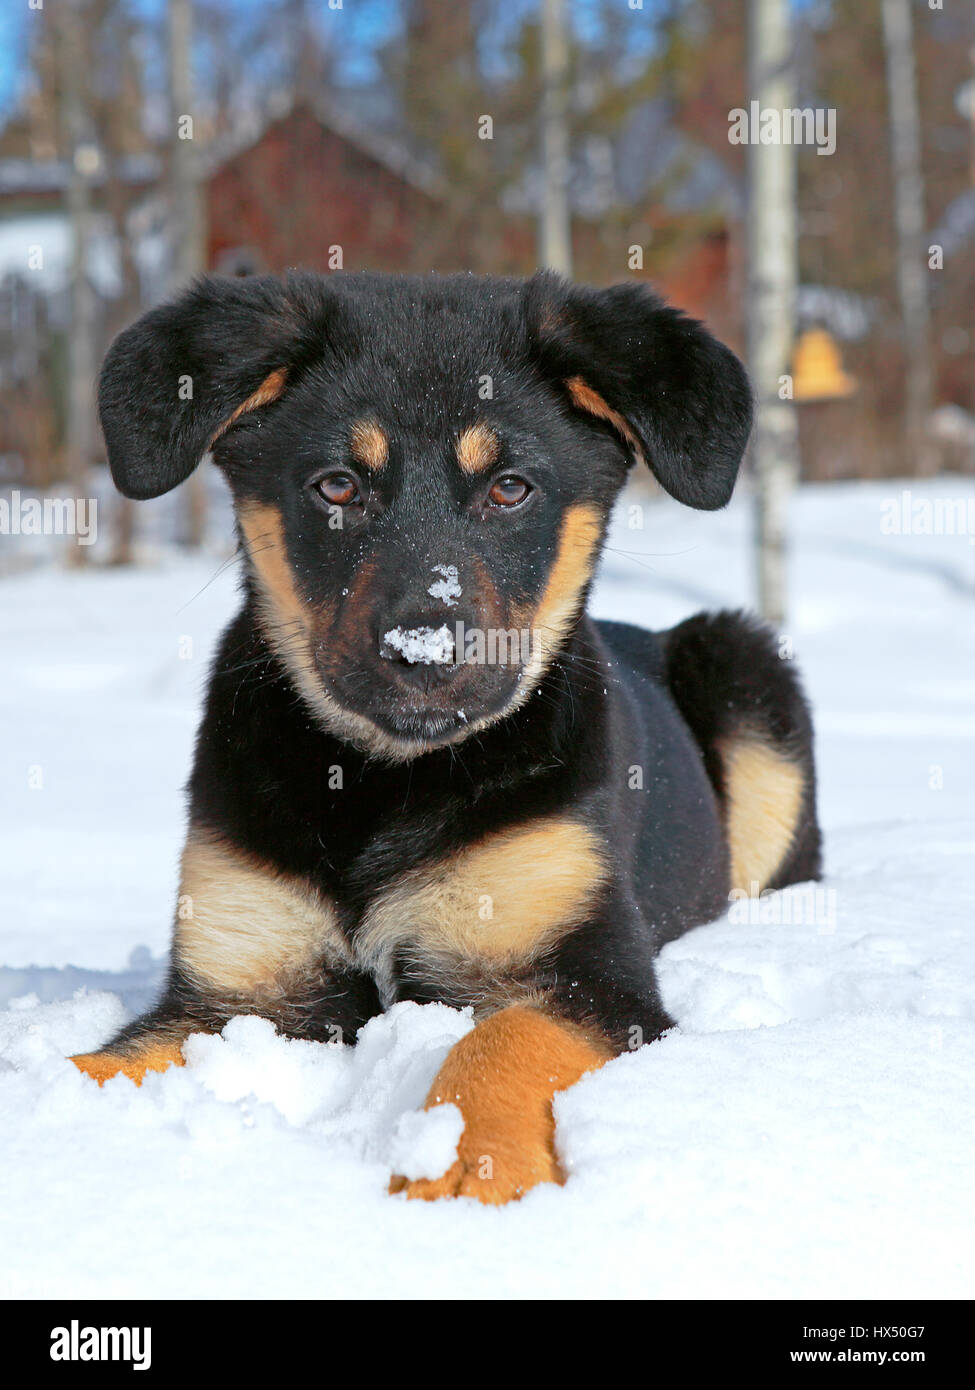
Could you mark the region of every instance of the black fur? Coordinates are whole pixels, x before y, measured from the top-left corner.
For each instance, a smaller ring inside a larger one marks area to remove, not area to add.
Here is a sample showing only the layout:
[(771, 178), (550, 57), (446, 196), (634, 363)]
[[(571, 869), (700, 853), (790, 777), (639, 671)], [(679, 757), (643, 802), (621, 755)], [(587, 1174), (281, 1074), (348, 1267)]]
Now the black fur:
[[(677, 499), (697, 508), (716, 509), (728, 502), (751, 426), (751, 392), (738, 358), (693, 320), (661, 302), (644, 284), (620, 285), (604, 290), (569, 285), (547, 271), (526, 282), (486, 277), (392, 277), (363, 273), (326, 279), (296, 272), (286, 277), (204, 278), (177, 302), (156, 307), (118, 337), (106, 357), (100, 380), (99, 409), (114, 480), (122, 494), (143, 500), (171, 490), (195, 468), (218, 426), (278, 367), (288, 366), (292, 378), (325, 355), (340, 363), (357, 354), (378, 367), (383, 355), (371, 356), (369, 335), (383, 335), (383, 317), (400, 311), (422, 334), (424, 317), (414, 318), (415, 304), (445, 304), (450, 315), (464, 315), (466, 342), (485, 351), (493, 344), (502, 347), (506, 366), (521, 353), (556, 384), (579, 372), (631, 425), (658, 480)], [(400, 371), (423, 372), (424, 360), (414, 349)]]
[[(316, 625), (309, 641), (315, 680), (340, 709), (353, 711), (398, 753), (329, 721), (300, 691), (286, 652), (269, 634), (254, 554), (247, 561), (243, 610), (228, 628), (214, 662), (190, 786), (190, 821), (277, 870), (301, 877), (333, 903), (353, 951), (367, 910), (390, 884), (505, 827), (565, 814), (591, 828), (605, 846), (610, 874), (587, 918), (541, 956), (497, 981), (473, 973), (425, 974), (406, 953), (395, 959), (392, 997), (483, 1004), (499, 989), (531, 990), (568, 1018), (595, 1023), (621, 1047), (656, 1037), (669, 1023), (656, 989), (652, 961), (664, 942), (724, 911), (730, 884), (715, 739), (747, 724), (797, 761), (807, 778), (803, 820), (777, 884), (813, 875), (819, 867), (810, 722), (795, 676), (762, 628), (733, 614), (696, 618), (663, 635), (584, 617), (590, 565), (559, 643), (531, 696), (518, 703), (518, 670), (408, 668), (381, 651), (386, 627), (434, 623), (445, 615), (427, 596), (431, 567), (443, 558), (462, 567), (463, 592), (448, 619), (505, 628), (543, 601), (569, 513), (581, 507), (603, 527), (633, 456), (624, 436), (574, 405), (565, 380), (579, 376), (623, 418), (663, 486), (688, 504), (709, 509), (727, 502), (748, 433), (751, 401), (744, 372), (732, 353), (643, 288), (577, 289), (546, 273), (526, 282), (465, 276), (409, 278), (357, 275), (201, 282), (181, 300), (153, 311), (119, 338), (106, 359), (99, 400), (114, 478), (129, 497), (157, 496), (187, 476), (225, 421), (275, 370), (288, 369), (282, 398), (242, 416), (213, 447), (239, 507), (264, 506), (280, 519), (289, 572)], [(368, 972), (325, 970), (272, 1013), (285, 1032), (311, 1037), (350, 1036), (386, 1002)], [(127, 1028), (117, 1042), (132, 1043), (151, 1032), (215, 1027), (250, 1004), (201, 990), (174, 959), (167, 993), (154, 1014)], [(390, 444), (383, 473), (361, 478), (361, 496), (333, 531), (317, 485), (330, 471), (356, 472), (348, 447), (348, 425), (366, 415), (380, 419)], [(482, 478), (457, 467), (456, 435), (477, 420), (487, 420), (501, 442), (498, 463)], [(500, 474), (525, 476), (533, 489), (522, 505), (499, 511), (484, 498), (489, 481)], [(333, 768), (342, 768), (342, 789), (329, 788)], [(192, 400), (179, 395), (184, 378), (192, 378)]]
[(799, 831), (787, 857), (768, 887), (775, 888), (820, 877), (821, 840), (815, 809), (816, 778), (813, 756), (813, 731), (811, 713), (796, 672), (787, 652), (779, 653), (773, 634), (753, 617), (742, 613), (721, 612), (713, 614), (698, 614), (663, 635), (667, 683), (704, 756), (707, 771), (720, 796), (724, 798), (724, 772), (715, 745), (725, 737), (750, 729), (803, 768), (804, 794)]
[(603, 290), (580, 286), (568, 290), (556, 275), (549, 273), (533, 277), (528, 292), (529, 315), (540, 361), (556, 379), (578, 373), (624, 417), (640, 441), (646, 459), (663, 487), (679, 501), (699, 509), (717, 509), (729, 502), (751, 426), (752, 402), (747, 376), (735, 355), (704, 331), (700, 324), (659, 300), (644, 284), (619, 285)]

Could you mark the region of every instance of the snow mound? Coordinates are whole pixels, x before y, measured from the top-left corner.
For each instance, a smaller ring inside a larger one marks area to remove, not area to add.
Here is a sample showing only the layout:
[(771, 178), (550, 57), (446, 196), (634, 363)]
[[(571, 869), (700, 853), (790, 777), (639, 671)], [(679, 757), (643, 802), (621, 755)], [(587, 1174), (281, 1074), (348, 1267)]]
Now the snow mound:
[(970, 1020), (883, 1009), (729, 1033), (680, 1031), (611, 1063), (556, 1099), (559, 1153), (568, 1178), (566, 1188), (540, 1187), (500, 1211), (466, 1199), (432, 1206), (387, 1195), (389, 1176), (435, 1177), (453, 1161), (462, 1120), (454, 1105), (420, 1113), (428, 1087), (451, 1046), (473, 1026), (469, 1017), (439, 1005), (400, 1004), (367, 1026), (358, 1049), (283, 1039), (263, 1019), (237, 1018), (218, 1037), (195, 1036), (187, 1045), (187, 1066), (148, 1076), (140, 1089), (121, 1076), (99, 1087), (62, 1058), (68, 1049), (91, 1045), (120, 1021), (111, 996), (82, 994), (56, 1005), (22, 1000), (5, 1015), (0, 1058), (0, 1107), (7, 1120), (3, 1151), (5, 1249), (19, 1253), (0, 1267), (0, 1295), (23, 1296), (300, 1297), (589, 1296), (748, 1296), (891, 1297), (975, 1294), (969, 1253), (975, 1230), (972, 1112), (975, 1028)]
[(452, 1103), (443, 1103), (429, 1110), (408, 1112), (399, 1118), (393, 1131), (393, 1143), (390, 1151), (393, 1170), (411, 1180), (439, 1178), (451, 1167), (457, 1156), (457, 1149), (464, 1127), (464, 1119), (459, 1107)]

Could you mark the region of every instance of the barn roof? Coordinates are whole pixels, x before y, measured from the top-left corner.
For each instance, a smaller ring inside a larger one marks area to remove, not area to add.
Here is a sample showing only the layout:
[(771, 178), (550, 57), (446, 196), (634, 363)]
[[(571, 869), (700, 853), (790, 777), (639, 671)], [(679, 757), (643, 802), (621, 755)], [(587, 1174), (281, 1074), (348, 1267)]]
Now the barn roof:
[[(211, 178), (226, 164), (260, 143), (269, 132), (285, 124), (291, 117), (304, 110), (323, 127), (402, 180), (433, 198), (443, 193), (442, 183), (434, 171), (411, 153), (402, 143), (384, 134), (366, 129), (332, 100), (323, 96), (312, 103), (275, 100), (253, 120), (205, 148), (205, 178)], [(0, 158), (0, 200), (40, 199), (51, 200), (67, 190), (70, 169), (67, 160), (34, 161), (22, 158)], [(116, 164), (116, 177), (135, 187), (150, 187), (162, 181), (164, 171), (163, 160), (154, 153), (125, 156)], [(96, 188), (106, 183), (107, 167), (103, 164), (90, 181)]]

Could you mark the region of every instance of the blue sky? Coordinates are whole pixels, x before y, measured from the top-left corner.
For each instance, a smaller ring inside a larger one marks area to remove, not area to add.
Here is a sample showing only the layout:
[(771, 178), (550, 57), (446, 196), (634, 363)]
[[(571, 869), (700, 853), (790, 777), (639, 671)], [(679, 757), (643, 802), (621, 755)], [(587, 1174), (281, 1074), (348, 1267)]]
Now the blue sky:
[[(393, 36), (399, 28), (401, 8), (400, 0), (344, 0), (341, 14), (329, 10), (328, 0), (318, 0), (319, 22), (325, 35), (331, 27), (336, 31), (335, 50), (343, 80), (352, 83), (366, 82), (377, 73), (372, 53), (376, 46)], [(31, 24), (38, 21), (38, 12), (29, 8), (29, 0), (3, 0), (0, 4), (0, 120), (8, 114), (21, 93)], [(538, 8), (538, 0), (498, 0), (492, 47), (529, 12)], [(579, 32), (584, 34), (593, 27), (593, 0), (568, 0), (568, 7)], [(225, 8), (239, 15), (266, 13), (269, 0), (225, 0)], [(160, 22), (165, 12), (166, 0), (134, 0), (135, 8), (152, 21)], [(645, 14), (648, 20), (659, 0), (645, 0)], [(647, 24), (648, 42), (653, 26)], [(57, 4), (59, 0), (45, 0), (48, 5)], [(622, 8), (626, 8), (626, 0), (618, 0)]]
[[(375, 47), (395, 35), (400, 26), (401, 0), (343, 0), (341, 14), (329, 9), (328, 0), (312, 0), (313, 8), (317, 5), (323, 35), (331, 28), (336, 33), (335, 48), (342, 80), (352, 83), (367, 82), (376, 75), (376, 65), (372, 55)], [(21, 93), (31, 24), (39, 19), (39, 12), (30, 8), (30, 0), (0, 0), (0, 122), (6, 117)], [(527, 12), (538, 9), (540, 0), (496, 0), (496, 13), (488, 43), (494, 48)], [(566, 0), (576, 31), (584, 37), (596, 28), (595, 0)], [(223, 0), (224, 8), (240, 16), (265, 13), (276, 0)], [(167, 0), (133, 0), (134, 8), (151, 21), (162, 22)], [(633, 20), (646, 19), (646, 44), (649, 49), (653, 41), (652, 17), (662, 0), (645, 0), (642, 16), (630, 11)], [(813, 0), (790, 0), (795, 11), (807, 9)], [(56, 5), (60, 0), (43, 0), (46, 5)], [(621, 9), (627, 9), (627, 0), (618, 0)]]
[[(328, 0), (319, 0), (321, 28), (326, 34), (329, 26), (341, 24), (343, 36), (337, 50), (345, 81), (366, 82), (376, 71), (371, 57), (371, 50), (397, 30), (400, 5), (394, 0), (344, 0), (341, 14), (329, 10)], [(32, 23), (40, 21), (39, 11), (29, 9), (29, 0), (2, 0), (0, 7), (0, 120), (7, 115), (20, 94)], [(268, 0), (225, 0), (224, 8), (242, 16), (267, 12)], [(161, 22), (166, 10), (165, 0), (134, 0), (134, 8), (150, 21)], [(46, 0), (47, 5), (56, 4), (58, 0)]]

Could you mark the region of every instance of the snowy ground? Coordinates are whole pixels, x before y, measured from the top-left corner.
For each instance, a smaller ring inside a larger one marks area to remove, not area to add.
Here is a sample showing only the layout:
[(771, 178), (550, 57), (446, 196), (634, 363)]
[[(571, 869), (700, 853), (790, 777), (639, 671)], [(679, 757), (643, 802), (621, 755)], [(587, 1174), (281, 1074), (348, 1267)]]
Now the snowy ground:
[[(0, 692), (0, 864), (0, 1191), (0, 1294), (8, 1296), (436, 1296), (971, 1297), (975, 1289), (975, 546), (969, 536), (887, 534), (900, 483), (806, 488), (796, 504), (792, 639), (816, 708), (828, 877), (815, 893), (797, 888), (686, 936), (660, 959), (660, 983), (679, 1030), (654, 1046), (619, 1059), (557, 1100), (559, 1144), (572, 1178), (500, 1211), (465, 1201), (430, 1206), (384, 1195), (390, 1167), (449, 1150), (450, 1132), (411, 1120), (445, 1052), (470, 1022), (442, 1006), (401, 1006), (372, 1023), (356, 1051), (279, 1040), (262, 1020), (238, 1020), (221, 1037), (196, 1039), (187, 1069), (149, 1077), (140, 1092), (120, 1078), (100, 1090), (62, 1058), (98, 1044), (156, 989), (167, 941), (196, 709), (215, 635), (234, 607), (232, 566), (211, 583), (216, 565), (161, 556), (148, 570), (73, 575), (48, 567), (2, 580), (0, 624), (6, 661)], [(653, 502), (636, 530), (621, 511), (596, 599), (597, 612), (662, 627), (699, 608), (748, 601), (747, 498), (716, 517)], [(971, 482), (908, 485), (915, 500), (975, 498)]]

